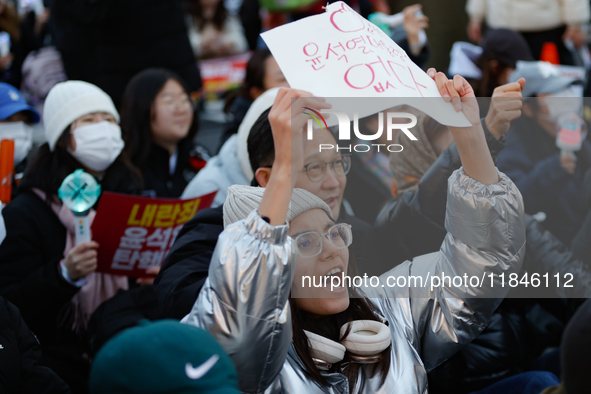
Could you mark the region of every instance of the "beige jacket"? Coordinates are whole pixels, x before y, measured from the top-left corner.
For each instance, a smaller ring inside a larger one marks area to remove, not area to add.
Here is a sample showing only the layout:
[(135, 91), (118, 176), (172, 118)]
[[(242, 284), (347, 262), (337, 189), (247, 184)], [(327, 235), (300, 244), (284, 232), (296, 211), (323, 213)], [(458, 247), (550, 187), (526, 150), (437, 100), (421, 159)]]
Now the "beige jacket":
[[(191, 18), (188, 18), (188, 36), (196, 58), (205, 55), (212, 57), (221, 57), (235, 55), (244, 52), (248, 50), (248, 45), (243, 30), (241, 22), (236, 16), (228, 15), (224, 23), (223, 31), (219, 32), (212, 23), (208, 23), (200, 33), (197, 27)], [(218, 37), (218, 44), (228, 46), (228, 52), (221, 54), (212, 53), (206, 54), (203, 53), (203, 42), (211, 38), (212, 35)]]
[(549, 30), (564, 25), (588, 23), (590, 18), (590, 5), (589, 0), (467, 0), (466, 10), (471, 20), (480, 21), (486, 19), (486, 23), (493, 28), (506, 28), (518, 31), (529, 32)]

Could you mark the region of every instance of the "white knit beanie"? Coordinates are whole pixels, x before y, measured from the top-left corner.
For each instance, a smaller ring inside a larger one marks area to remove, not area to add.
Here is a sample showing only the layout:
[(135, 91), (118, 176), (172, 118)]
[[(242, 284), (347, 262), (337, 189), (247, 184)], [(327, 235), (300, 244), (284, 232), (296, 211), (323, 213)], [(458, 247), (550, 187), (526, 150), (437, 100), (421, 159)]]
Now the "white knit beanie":
[(270, 108), (273, 104), (280, 88), (272, 88), (266, 91), (251, 104), (240, 125), (237, 134), (237, 155), (240, 166), (246, 179), (250, 180), (254, 177), (254, 173), (250, 163), (247, 143), (250, 132), (255, 123), (263, 112)]
[[(229, 187), (227, 196), (223, 206), (223, 214), (224, 228), (235, 222), (245, 219), (254, 210), (259, 208), (265, 189), (265, 188), (240, 185), (234, 185)], [(287, 222), (289, 222), (299, 215), (311, 209), (318, 208), (324, 210), (329, 217), (333, 219), (332, 211), (325, 202), (313, 194), (303, 189), (295, 188), (292, 193), (291, 199), (287, 215)]]
[(50, 90), (45, 101), (43, 113), (43, 121), (46, 139), (49, 145), (51, 151), (53, 151), (58, 140), (64, 131), (68, 127), (77, 119), (85, 115), (96, 112), (103, 112), (111, 114), (119, 124), (119, 115), (112, 100), (103, 90), (92, 84), (81, 81), (67, 81), (58, 83)]

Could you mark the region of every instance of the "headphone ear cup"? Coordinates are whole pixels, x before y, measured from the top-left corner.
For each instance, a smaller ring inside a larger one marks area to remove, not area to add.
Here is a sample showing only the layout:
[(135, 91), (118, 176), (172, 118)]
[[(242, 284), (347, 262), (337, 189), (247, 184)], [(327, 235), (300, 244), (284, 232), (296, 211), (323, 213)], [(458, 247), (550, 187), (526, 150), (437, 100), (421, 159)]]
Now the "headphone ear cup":
[(376, 355), (384, 351), (391, 343), (391, 334), (388, 326), (380, 322), (371, 320), (360, 320), (347, 323), (341, 327), (340, 333), (341, 339), (350, 326), (350, 331), (346, 338), (341, 342), (350, 353), (361, 356), (369, 356)]
[(304, 330), (304, 331), (308, 338), (310, 345), (310, 353), (312, 357), (328, 363), (333, 364), (343, 360), (346, 349), (343, 345), (314, 333)]

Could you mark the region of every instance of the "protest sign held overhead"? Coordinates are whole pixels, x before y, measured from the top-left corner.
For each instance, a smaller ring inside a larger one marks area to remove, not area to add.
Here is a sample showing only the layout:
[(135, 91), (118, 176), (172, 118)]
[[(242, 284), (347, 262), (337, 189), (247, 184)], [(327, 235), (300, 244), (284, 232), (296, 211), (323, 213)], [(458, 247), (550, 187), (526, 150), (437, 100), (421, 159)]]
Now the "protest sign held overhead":
[(227, 92), (238, 88), (244, 79), (246, 72), (246, 66), (252, 53), (245, 53), (235, 56), (216, 59), (202, 60), (199, 64), (201, 75), (203, 82), (203, 90), (207, 99), (215, 99)]
[(92, 225), (92, 239), (100, 244), (97, 272), (108, 273), (133, 277), (139, 277), (146, 276), (146, 270), (160, 266), (172, 245), (182, 226), (194, 216), (201, 209), (209, 208), (215, 196), (216, 192), (192, 199), (187, 200), (165, 199), (156, 199), (105, 192), (101, 198), (95, 219)]
[[(441, 102), (434, 106), (432, 100), (419, 100), (428, 97), (442, 98), (435, 83), (426, 73), (410, 60), (407, 54), (387, 35), (378, 27), (365, 19), (344, 3), (339, 1), (326, 6), (326, 12), (278, 27), (261, 35), (274, 56), (291, 87), (311, 92), (317, 96), (325, 98), (334, 105), (333, 97), (390, 98), (379, 101), (378, 108), (374, 105), (358, 105), (365, 100), (348, 101), (351, 108), (342, 108), (347, 103), (339, 103), (339, 109), (344, 112), (356, 112), (362, 117), (371, 115), (381, 110), (404, 104), (408, 104), (428, 114), (442, 124), (459, 127), (471, 126), (463, 114), (455, 111), (451, 103)], [(329, 125), (336, 125), (336, 118), (332, 117), (328, 120)]]

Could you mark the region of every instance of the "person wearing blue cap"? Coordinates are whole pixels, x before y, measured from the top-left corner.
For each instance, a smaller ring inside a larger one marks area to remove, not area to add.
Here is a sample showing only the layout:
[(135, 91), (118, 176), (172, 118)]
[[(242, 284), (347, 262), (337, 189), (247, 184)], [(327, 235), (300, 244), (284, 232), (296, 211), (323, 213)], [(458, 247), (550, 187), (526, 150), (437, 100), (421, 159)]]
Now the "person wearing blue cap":
[(0, 140), (7, 139), (13, 140), (15, 144), (14, 153), (14, 162), (16, 173), (22, 173), (26, 166), (26, 159), (32, 147), (32, 136), (33, 132), (32, 125), (40, 122), (40, 116), (37, 110), (28, 104), (18, 89), (7, 83), (0, 83)]
[(239, 394), (237, 372), (230, 358), (216, 341), (213, 336), (203, 329), (180, 323), (174, 320), (163, 320), (152, 323), (144, 319), (139, 326), (126, 330), (108, 342), (99, 352), (95, 358), (92, 366), (89, 385), (91, 394), (148, 394)]

